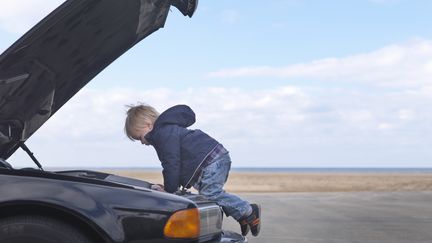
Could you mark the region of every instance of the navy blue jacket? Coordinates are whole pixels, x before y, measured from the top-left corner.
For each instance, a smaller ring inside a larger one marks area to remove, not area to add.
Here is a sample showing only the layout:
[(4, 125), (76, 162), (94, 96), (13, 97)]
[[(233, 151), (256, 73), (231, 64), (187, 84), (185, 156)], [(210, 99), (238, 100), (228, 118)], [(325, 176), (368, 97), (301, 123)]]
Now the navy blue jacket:
[(170, 108), (161, 114), (155, 122), (153, 128), (145, 137), (145, 138), (155, 149), (163, 168), (163, 174), (165, 191), (172, 193), (176, 191), (181, 185), (187, 188), (191, 188), (190, 180), (198, 170), (200, 166), (208, 154), (215, 148), (218, 143), (216, 140), (200, 130), (192, 130), (186, 128), (195, 123), (195, 114), (190, 107), (183, 105), (178, 105)]

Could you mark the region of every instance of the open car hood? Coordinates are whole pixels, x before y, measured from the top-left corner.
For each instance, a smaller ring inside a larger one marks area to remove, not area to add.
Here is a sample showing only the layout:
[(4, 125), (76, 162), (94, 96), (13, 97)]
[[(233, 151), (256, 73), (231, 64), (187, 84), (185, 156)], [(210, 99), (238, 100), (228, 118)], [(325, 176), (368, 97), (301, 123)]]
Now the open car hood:
[(95, 76), (117, 58), (141, 40), (164, 25), (170, 7), (169, 0), (68, 0), (46, 17), (16, 42), (0, 56), (0, 158), (6, 159), (14, 153), (21, 143), (25, 141), (74, 95)]

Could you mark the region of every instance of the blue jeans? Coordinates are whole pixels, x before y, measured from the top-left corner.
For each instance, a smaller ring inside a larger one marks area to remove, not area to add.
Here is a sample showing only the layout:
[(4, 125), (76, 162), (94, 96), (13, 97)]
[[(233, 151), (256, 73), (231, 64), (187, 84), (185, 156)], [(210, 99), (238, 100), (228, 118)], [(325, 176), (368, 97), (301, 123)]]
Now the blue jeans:
[(229, 216), (231, 216), (238, 221), (241, 218), (251, 211), (250, 204), (246, 201), (235, 195), (227, 193), (223, 190), (223, 187), (228, 178), (228, 174), (230, 170), (231, 166), (231, 161), (228, 151), (214, 158), (211, 164), (204, 168), (201, 173), (194, 188), (198, 190), (200, 195), (203, 195), (209, 199), (214, 201), (218, 203), (223, 209), (225, 213)]

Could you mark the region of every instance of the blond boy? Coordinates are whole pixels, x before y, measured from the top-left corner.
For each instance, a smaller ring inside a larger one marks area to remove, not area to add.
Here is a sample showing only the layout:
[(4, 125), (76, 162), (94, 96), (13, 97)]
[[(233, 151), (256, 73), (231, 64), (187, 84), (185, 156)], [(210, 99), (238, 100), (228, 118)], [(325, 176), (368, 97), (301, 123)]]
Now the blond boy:
[(195, 123), (195, 114), (190, 107), (183, 105), (177, 105), (159, 114), (153, 107), (146, 105), (129, 106), (125, 123), (125, 134), (132, 140), (137, 140), (146, 145), (152, 145), (156, 151), (163, 168), (164, 186), (157, 189), (172, 193), (176, 192), (180, 187), (187, 188), (194, 187), (199, 193), (216, 202), (222, 207), (226, 214), (233, 217), (240, 223), (242, 234), (246, 235), (250, 229), (253, 235), (257, 236), (260, 230), (260, 205), (252, 204), (235, 195), (227, 193), (222, 189), (227, 179), (231, 164), (229, 153), (221, 144), (207, 134), (200, 130), (186, 128)]

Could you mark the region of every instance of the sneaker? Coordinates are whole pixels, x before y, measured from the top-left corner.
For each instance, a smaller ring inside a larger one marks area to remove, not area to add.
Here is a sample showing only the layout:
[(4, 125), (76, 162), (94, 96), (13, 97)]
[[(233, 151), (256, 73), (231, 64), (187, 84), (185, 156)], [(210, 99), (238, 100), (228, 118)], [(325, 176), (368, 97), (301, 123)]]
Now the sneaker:
[(192, 17), (196, 9), (198, 4), (198, 0), (171, 0), (171, 5), (175, 6), (184, 16), (187, 16)]
[(250, 204), (252, 208), (252, 212), (251, 215), (247, 216), (246, 220), (249, 226), (253, 236), (257, 236), (258, 235), (260, 231), (261, 219), (261, 209), (259, 205), (257, 204)]
[(249, 229), (249, 225), (246, 219), (247, 218), (243, 218), (238, 221), (240, 225), (242, 235), (245, 236), (249, 233), (250, 227)]

